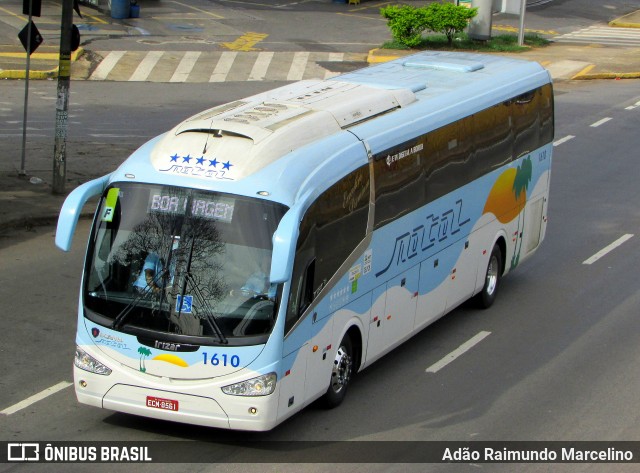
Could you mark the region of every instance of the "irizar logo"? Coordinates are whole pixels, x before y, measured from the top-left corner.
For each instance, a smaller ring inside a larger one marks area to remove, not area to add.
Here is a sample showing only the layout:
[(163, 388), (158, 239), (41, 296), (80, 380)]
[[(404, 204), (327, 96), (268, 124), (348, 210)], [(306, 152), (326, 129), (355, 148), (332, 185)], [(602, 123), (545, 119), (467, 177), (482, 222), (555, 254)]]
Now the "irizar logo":
[(178, 351), (181, 345), (176, 343), (167, 342), (156, 340), (154, 343), (155, 348), (156, 348), (168, 351)]

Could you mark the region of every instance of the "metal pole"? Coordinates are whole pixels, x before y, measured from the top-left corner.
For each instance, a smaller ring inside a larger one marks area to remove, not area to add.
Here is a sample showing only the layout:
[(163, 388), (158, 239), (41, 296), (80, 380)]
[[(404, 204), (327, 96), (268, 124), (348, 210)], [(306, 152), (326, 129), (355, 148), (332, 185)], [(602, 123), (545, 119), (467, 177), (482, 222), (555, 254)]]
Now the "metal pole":
[(30, 69), (31, 42), (32, 20), (32, 4), (33, 0), (29, 0), (29, 15), (27, 31), (27, 42), (25, 78), (25, 96), (24, 100), (23, 123), (22, 148), (21, 153), (21, 164), (19, 172), (20, 177), (26, 175), (25, 165), (26, 157), (26, 145), (27, 123), (28, 99), (29, 91)]
[(62, 7), (61, 30), (59, 60), (59, 66), (57, 90), (56, 113), (54, 157), (53, 164), (53, 179), (52, 192), (55, 194), (63, 194), (65, 185), (66, 175), (66, 141), (68, 122), (68, 113), (70, 78), (71, 56), (71, 45), (73, 10), (73, 0), (62, 0)]
[(519, 46), (523, 46), (524, 42), (525, 24), (524, 17), (525, 19), (526, 4), (526, 0), (521, 0), (520, 17), (519, 27), (518, 44)]

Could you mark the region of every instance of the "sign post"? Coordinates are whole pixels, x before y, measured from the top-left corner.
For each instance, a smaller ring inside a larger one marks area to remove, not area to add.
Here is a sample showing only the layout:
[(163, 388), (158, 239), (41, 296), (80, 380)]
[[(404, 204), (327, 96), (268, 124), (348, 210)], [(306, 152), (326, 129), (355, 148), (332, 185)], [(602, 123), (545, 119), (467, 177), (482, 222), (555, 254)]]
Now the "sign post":
[(25, 92), (23, 116), (23, 130), (22, 139), (21, 162), (19, 173), (22, 176), (26, 175), (25, 165), (26, 157), (26, 139), (28, 106), (29, 83), (30, 75), (30, 56), (42, 42), (42, 38), (40, 34), (32, 20), (33, 16), (40, 16), (41, 6), (41, 0), (23, 0), (23, 14), (28, 14), (28, 24), (19, 32), (18, 36), (26, 51), (25, 84)]
[(521, 0), (520, 11), (519, 27), (518, 42), (519, 46), (523, 46), (524, 44), (525, 22), (526, 2), (525, 0)]

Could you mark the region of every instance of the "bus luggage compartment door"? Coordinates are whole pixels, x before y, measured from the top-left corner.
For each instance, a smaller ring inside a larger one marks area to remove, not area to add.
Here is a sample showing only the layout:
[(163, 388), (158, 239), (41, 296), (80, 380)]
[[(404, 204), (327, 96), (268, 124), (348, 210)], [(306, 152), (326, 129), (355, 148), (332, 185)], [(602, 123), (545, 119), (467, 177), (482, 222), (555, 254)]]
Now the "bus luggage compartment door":
[(414, 329), (419, 287), (419, 264), (388, 281), (385, 285), (378, 287), (373, 293), (373, 304), (370, 316), (368, 345), (367, 350), (367, 363), (378, 357), (409, 336)]

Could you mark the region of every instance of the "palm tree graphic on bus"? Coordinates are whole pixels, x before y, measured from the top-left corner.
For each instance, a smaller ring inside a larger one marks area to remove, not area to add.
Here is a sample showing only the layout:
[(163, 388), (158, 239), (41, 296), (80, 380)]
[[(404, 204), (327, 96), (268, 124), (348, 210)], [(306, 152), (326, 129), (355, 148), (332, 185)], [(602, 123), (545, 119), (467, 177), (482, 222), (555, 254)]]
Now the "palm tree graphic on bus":
[(525, 211), (528, 187), (532, 179), (533, 167), (531, 157), (527, 156), (517, 168), (512, 168), (508, 169), (501, 174), (493, 185), (486, 202), (483, 213), (492, 212), (501, 223), (506, 224), (517, 218), (517, 230), (514, 236), (516, 243), (515, 249), (511, 261), (511, 269), (515, 268), (519, 262), (522, 248), (525, 217)]
[(151, 356), (151, 350), (145, 347), (142, 346), (138, 348), (138, 352), (140, 355), (140, 365), (139, 369), (142, 373), (146, 372), (146, 367), (144, 361), (145, 358)]

